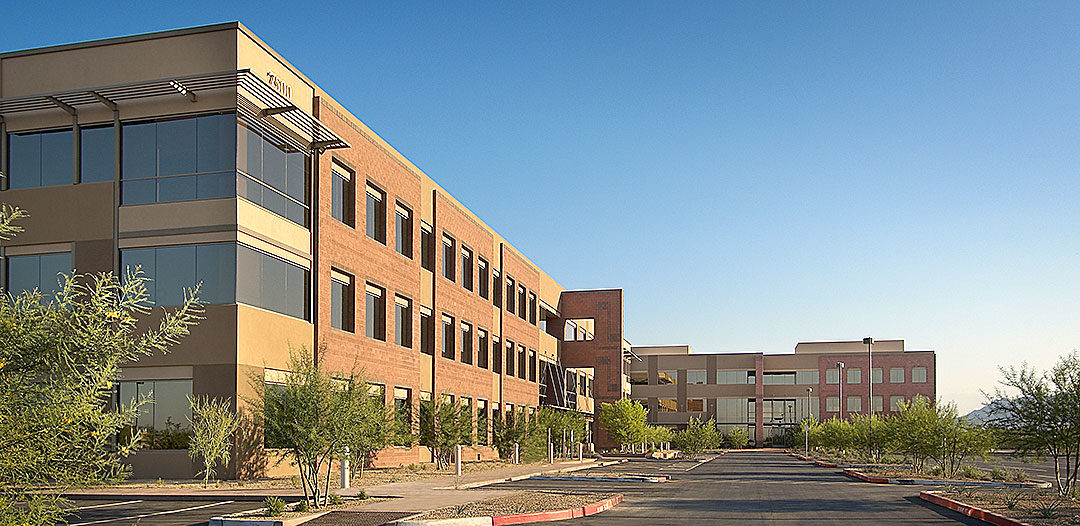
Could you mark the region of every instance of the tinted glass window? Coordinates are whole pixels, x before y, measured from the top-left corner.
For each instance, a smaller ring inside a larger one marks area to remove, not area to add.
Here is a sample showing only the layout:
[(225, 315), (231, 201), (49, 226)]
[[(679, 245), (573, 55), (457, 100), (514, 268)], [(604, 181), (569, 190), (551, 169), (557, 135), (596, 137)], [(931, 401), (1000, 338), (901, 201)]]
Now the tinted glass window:
[(307, 269), (246, 246), (238, 244), (237, 253), (238, 272), (237, 277), (237, 301), (294, 317), (308, 319), (310, 310), (308, 298), (310, 277)]
[(194, 173), (196, 169), (196, 124), (195, 119), (180, 119), (157, 123), (158, 175), (163, 176)]
[(73, 164), (72, 153), (73, 141), (71, 130), (56, 132), (52, 132), (41, 134), (41, 186), (72, 184), (72, 170)]
[(122, 131), (122, 179), (153, 177), (157, 176), (156, 143), (156, 123), (143, 123), (141, 124), (124, 124)]
[(196, 282), (195, 277), (195, 246), (179, 246), (177, 247), (162, 247), (156, 249), (156, 264), (155, 278), (157, 282), (155, 302), (160, 305), (182, 305), (184, 297), (185, 289), (193, 287)]
[(48, 296), (56, 293), (60, 287), (61, 274), (68, 275), (72, 274), (72, 262), (70, 253), (17, 256), (8, 256), (7, 261), (7, 290), (14, 296), (21, 295), (24, 291), (37, 289), (44, 295)]
[(10, 176), (9, 187), (13, 189), (40, 186), (41, 154), (41, 140), (39, 134), (10, 134), (9, 139), (9, 166)]
[(107, 127), (87, 128), (81, 128), (80, 148), (81, 154), (81, 182), (100, 182), (114, 180), (114, 160), (115, 156), (114, 145), (114, 129), (111, 125)]
[(196, 246), (196, 282), (203, 282), (200, 291), (200, 298), (204, 301), (211, 304), (225, 304), (234, 302), (236, 275), (236, 254), (235, 245), (225, 243)]
[(127, 249), (121, 251), (121, 266), (125, 276), (141, 266), (143, 276), (149, 279), (144, 282), (150, 301), (161, 306), (176, 306), (183, 303), (185, 291), (201, 281), (200, 300), (210, 304), (226, 304), (235, 302), (236, 264), (236, 245), (229, 243), (215, 243), (215, 244)]
[(11, 172), (10, 189), (44, 186), (72, 184), (72, 130), (57, 131), (22, 134), (13, 134), (9, 136), (9, 168)]
[(233, 114), (214, 115), (196, 119), (196, 171), (201, 172), (234, 171), (236, 166), (236, 118)]

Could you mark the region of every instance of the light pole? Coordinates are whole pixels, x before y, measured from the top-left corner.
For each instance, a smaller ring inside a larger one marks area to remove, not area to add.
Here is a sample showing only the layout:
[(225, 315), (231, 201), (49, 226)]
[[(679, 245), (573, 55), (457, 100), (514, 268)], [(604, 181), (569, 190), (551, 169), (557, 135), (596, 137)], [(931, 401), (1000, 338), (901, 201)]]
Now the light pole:
[(807, 407), (808, 417), (804, 426), (805, 448), (805, 452), (808, 457), (809, 431), (811, 423), (812, 423), (813, 415), (811, 408), (811, 394), (813, 391), (813, 387), (807, 387)]
[(870, 336), (863, 339), (863, 343), (866, 344), (868, 352), (868, 367), (869, 371), (868, 392), (868, 412), (869, 418), (868, 422), (869, 430), (869, 450), (871, 455), (875, 457), (873, 447), (873, 426), (872, 428), (874, 410), (873, 403), (873, 375), (872, 352), (872, 346), (873, 340)]
[(845, 366), (844, 361), (838, 361), (836, 364), (838, 371), (838, 385), (839, 393), (838, 391), (839, 405), (839, 415), (841, 420), (845, 419), (844, 410), (843, 385), (844, 383), (843, 370)]

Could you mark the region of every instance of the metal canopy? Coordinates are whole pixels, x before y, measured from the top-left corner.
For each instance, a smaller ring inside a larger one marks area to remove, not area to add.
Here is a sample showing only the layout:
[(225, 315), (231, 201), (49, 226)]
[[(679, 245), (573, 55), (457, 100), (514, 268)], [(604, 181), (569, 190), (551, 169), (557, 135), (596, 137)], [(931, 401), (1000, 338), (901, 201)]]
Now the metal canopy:
[(242, 88), (254, 98), (254, 105), (261, 107), (254, 112), (260, 118), (274, 115), (311, 139), (309, 149), (325, 149), (344, 148), (350, 146), (344, 140), (315, 118), (295, 106), (285, 97), (279, 94), (249, 70), (239, 70), (153, 80), (117, 85), (28, 96), (4, 98), (0, 99), (0, 118), (17, 113), (61, 109), (66, 112), (77, 111), (80, 106), (101, 104), (115, 110), (119, 102), (155, 97), (182, 96), (195, 103), (200, 93), (213, 90)]

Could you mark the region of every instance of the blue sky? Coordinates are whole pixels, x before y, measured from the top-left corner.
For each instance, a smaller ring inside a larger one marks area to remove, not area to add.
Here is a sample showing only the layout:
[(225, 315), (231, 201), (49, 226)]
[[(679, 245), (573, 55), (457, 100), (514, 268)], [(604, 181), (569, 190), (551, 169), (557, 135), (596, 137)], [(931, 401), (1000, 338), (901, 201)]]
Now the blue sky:
[(9, 50), (240, 19), (568, 288), (624, 287), (628, 336), (636, 344), (688, 343), (697, 351), (790, 352), (797, 340), (904, 337), (909, 347), (938, 351), (938, 393), (964, 410), (974, 409), (997, 380), (997, 367), (1027, 361), (1042, 368), (1080, 345), (1080, 81), (1080, 3), (830, 3), (826, 4), (565, 2), (500, 3), (232, 3), (195, 1), (169, 4), (107, 3), (90, 10), (77, 3), (6, 11), (0, 49)]

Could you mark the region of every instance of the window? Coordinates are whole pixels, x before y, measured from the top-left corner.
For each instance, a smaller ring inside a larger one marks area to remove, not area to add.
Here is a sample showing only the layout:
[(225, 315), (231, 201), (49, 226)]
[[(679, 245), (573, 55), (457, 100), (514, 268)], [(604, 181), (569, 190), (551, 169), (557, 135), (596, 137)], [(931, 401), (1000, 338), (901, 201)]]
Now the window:
[(890, 396), (890, 411), (895, 412), (899, 412), (902, 406), (905, 402), (904, 396)]
[[(307, 281), (307, 270), (242, 245), (230, 243), (203, 244), (131, 249), (121, 250), (121, 271), (133, 271), (138, 265), (148, 280), (144, 282), (150, 301), (161, 306), (178, 306), (184, 303), (184, 290), (192, 287), (201, 281), (200, 300), (212, 304), (230, 304), (238, 301), (306, 319)], [(257, 283), (265, 274), (279, 281), (267, 285), (265, 293)], [(243, 270), (241, 283), (237, 281), (238, 255), (242, 257), (239, 261)], [(250, 291), (250, 282), (256, 283), (255, 291)], [(299, 306), (289, 300), (300, 300)]]
[(657, 385), (676, 385), (678, 382), (678, 375), (677, 371), (673, 370), (662, 370), (658, 371), (657, 380)]
[[(236, 141), (235, 157), (231, 149), (221, 162), (231, 170), (234, 164), (241, 174), (235, 181), (232, 175), (220, 181), (222, 193), (239, 196), (297, 224), (308, 226), (308, 159), (306, 152), (295, 150), (283, 142), (248, 126), (241, 118), (237, 136), (233, 139), (222, 136), (222, 141)], [(127, 170), (128, 126), (124, 125), (124, 168), (122, 177), (126, 179), (135, 176)], [(204, 181), (196, 180), (196, 194), (199, 199), (203, 191)], [(159, 127), (157, 143), (161, 144), (162, 132)], [(159, 195), (163, 191), (159, 182)], [(200, 126), (199, 135), (204, 130)], [(200, 152), (200, 160), (204, 157)]]
[(331, 324), (333, 328), (350, 332), (354, 332), (353, 311), (354, 313), (353, 277), (332, 268), (331, 275)]
[(687, 370), (687, 384), (707, 384), (707, 375), (705, 370)]
[(476, 421), (477, 443), (480, 445), (488, 445), (489, 441), (488, 426), (489, 419), (488, 412), (488, 404), (487, 400), (477, 399), (476, 404)]
[(705, 411), (705, 403), (704, 399), (687, 399), (687, 411), (692, 412), (701, 412)]
[(883, 409), (883, 396), (872, 396), (872, 411), (877, 412), (881, 412)]
[(632, 371), (628, 373), (629, 379), (629, 383), (632, 385), (648, 385), (648, 371)]
[(478, 293), (481, 298), (488, 299), (489, 293), (489, 287), (488, 262), (482, 258), (478, 258), (478, 274), (477, 278), (478, 284)]
[(467, 364), (472, 364), (473, 360), (472, 335), (472, 326), (464, 321), (461, 324), (461, 362)]
[(429, 271), (434, 272), (435, 263), (434, 246), (434, 237), (430, 226), (423, 222), (421, 224), (421, 267)]
[(747, 371), (743, 370), (719, 370), (716, 372), (717, 380), (716, 384), (747, 384), (749, 376)]
[(488, 368), (489, 356), (489, 336), (487, 331), (482, 329), (478, 329), (477, 366), (486, 370)]
[(588, 377), (583, 373), (579, 374), (578, 390), (578, 394), (585, 395), (587, 391), (587, 383)]
[(385, 298), (385, 289), (368, 282), (366, 289), (366, 300), (365, 304), (366, 320), (365, 332), (367, 337), (381, 341), (385, 341), (386, 337), (385, 332), (386, 311)]
[(421, 352), (428, 355), (434, 355), (435, 339), (435, 324), (432, 310), (430, 308), (421, 306), (420, 311), (421, 339)]
[(526, 348), (522, 345), (518, 345), (518, 363), (517, 367), (518, 377), (524, 381), (527, 377)]
[(890, 383), (895, 384), (903, 384), (905, 381), (905, 369), (901, 367), (897, 368), (890, 368)]
[(677, 412), (678, 408), (677, 399), (668, 399), (662, 398), (658, 400), (658, 412)]
[(394, 434), (396, 440), (393, 445), (405, 447), (411, 446), (412, 420), (412, 406), (411, 389), (398, 387), (394, 387), (394, 418), (397, 433)]
[(857, 368), (847, 368), (847, 384), (861, 384), (861, 369)]
[[(19, 296), (25, 291), (38, 290), (46, 297), (55, 295), (60, 289), (61, 274), (70, 276), (73, 272), (71, 252), (36, 255), (10, 256), (6, 258), (7, 266), (7, 291), (13, 296)], [(153, 282), (145, 282), (148, 286)]]
[(498, 308), (502, 308), (502, 304), (501, 300), (502, 296), (502, 284), (499, 270), (493, 269), (492, 273), (493, 277), (492, 290), (492, 303)]
[(395, 250), (399, 253), (408, 258), (412, 259), (413, 255), (413, 238), (412, 215), (411, 210), (398, 202), (395, 208)]
[(826, 370), (826, 384), (839, 384), (839, 376), (840, 374), (838, 368), (830, 368)]
[[(192, 379), (182, 380), (160, 380), (128, 381), (118, 382), (118, 397), (121, 404), (128, 405), (139, 400), (149, 399), (148, 403), (141, 406), (136, 414), (135, 426), (142, 429), (148, 428), (165, 432), (170, 426), (179, 425), (181, 430), (188, 430), (191, 414), (188, 397), (192, 395)], [(156, 437), (161, 437), (165, 434), (149, 434), (150, 442), (143, 446), (152, 449), (174, 448), (178, 445), (156, 442)]]
[(518, 314), (519, 318), (523, 320), (527, 320), (527, 304), (526, 287), (519, 284), (518, 289)]
[(491, 349), (492, 369), (493, 373), (502, 373), (502, 353), (499, 338), (497, 337), (492, 337)]
[(382, 244), (386, 245), (386, 207), (385, 203), (386, 195), (383, 191), (368, 183), (366, 192), (367, 196), (366, 203), (366, 233), (368, 237)]
[[(237, 265), (231, 268), (240, 270), (236, 274), (236, 301), (306, 320), (309, 319), (309, 271), (305, 268), (285, 260), (243, 245), (237, 245), (236, 254)], [(161, 261), (160, 251), (157, 258)], [(159, 282), (157, 290), (161, 291)]]
[(568, 394), (576, 394), (578, 381), (578, 376), (573, 370), (567, 369), (565, 373), (565, 388)]
[(443, 274), (445, 278), (451, 281), (455, 281), (456, 277), (455, 261), (456, 259), (456, 243), (454, 239), (444, 234), (443, 239)]
[(471, 250), (463, 246), (461, 250), (461, 283), (464, 288), (469, 291), (473, 291), (473, 277), (472, 254)]
[(514, 366), (515, 362), (514, 351), (514, 342), (510, 340), (506, 340), (505, 355), (505, 374), (511, 377), (515, 375)]
[(534, 293), (530, 292), (528, 295), (529, 300), (528, 310), (529, 308), (529, 322), (533, 325), (537, 325), (537, 298)]
[(716, 401), (716, 423), (738, 423), (745, 424), (747, 421), (747, 411), (748, 407), (746, 398), (718, 398)]
[(73, 160), (72, 156), (73, 140), (71, 129), (54, 131), (25, 133), (13, 133), (9, 135), (9, 188), (13, 189), (72, 184)]
[(883, 372), (881, 368), (871, 368), (871, 379), (874, 384), (879, 384), (883, 383)]
[(506, 309), (510, 314), (514, 314), (515, 304), (515, 282), (513, 278), (509, 276), (506, 276)]
[(838, 397), (826, 397), (826, 412), (840, 412), (840, 403)]
[(796, 371), (796, 384), (803, 385), (817, 385), (819, 382), (819, 371), (813, 370), (809, 370), (805, 371)]
[(407, 348), (412, 348), (412, 303), (410, 299), (396, 294), (395, 299), (395, 343), (400, 346)]
[(529, 379), (530, 382), (536, 382), (537, 372), (537, 355), (535, 350), (529, 348), (528, 355)]
[(442, 349), (441, 354), (443, 358), (451, 359), (451, 360), (455, 359), (455, 338), (454, 317), (444, 314), (442, 317), (442, 324), (443, 328), (442, 333)]
[(352, 172), (338, 164), (332, 163), (332, 192), (331, 207), (332, 217), (351, 227), (355, 227), (355, 197)]
[(858, 412), (862, 410), (862, 398), (859, 396), (848, 396), (846, 403), (846, 411), (851, 412)]
[(927, 383), (927, 367), (912, 367), (911, 379), (912, 383)]
[(795, 385), (795, 373), (767, 373), (763, 373), (763, 385)]
[(85, 128), (80, 128), (80, 183), (112, 181), (115, 175), (115, 128), (111, 125)]

